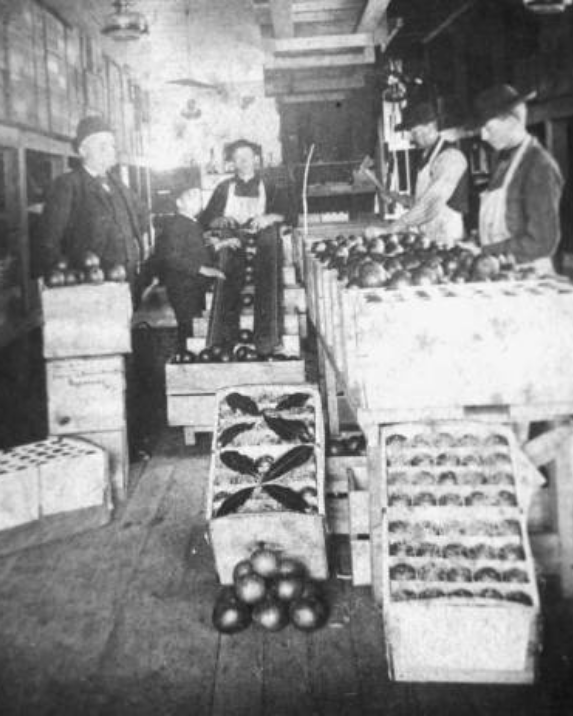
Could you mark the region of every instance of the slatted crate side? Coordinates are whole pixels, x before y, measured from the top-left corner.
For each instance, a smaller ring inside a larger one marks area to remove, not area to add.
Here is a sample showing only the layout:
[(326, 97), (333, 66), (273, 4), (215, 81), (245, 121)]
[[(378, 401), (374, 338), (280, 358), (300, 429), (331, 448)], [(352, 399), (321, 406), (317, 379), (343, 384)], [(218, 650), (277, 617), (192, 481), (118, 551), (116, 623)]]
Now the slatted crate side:
[(51, 434), (68, 434), (87, 431), (95, 431), (119, 429), (125, 425), (125, 373), (123, 356), (54, 360), (46, 362), (46, 376), (48, 400), (48, 425)]
[(235, 385), (258, 383), (264, 384), (289, 383), (305, 383), (305, 370), (304, 361), (295, 360), (293, 361), (229, 363), (166, 364), (166, 390), (168, 395), (213, 394), (220, 389)]
[(40, 518), (39, 484), (38, 468), (34, 465), (16, 464), (11, 465), (7, 460), (1, 460), (0, 471), (0, 531), (14, 528)]
[(75, 434), (74, 437), (80, 439), (97, 446), (105, 451), (107, 460), (108, 478), (108, 483), (111, 490), (111, 496), (114, 506), (127, 498), (129, 483), (129, 451), (126, 426), (113, 430), (91, 430)]
[[(573, 349), (573, 334), (568, 328), (573, 318), (573, 291), (544, 289), (532, 281), (529, 287), (516, 288), (508, 295), (494, 284), (449, 298), (395, 300), (361, 304), (357, 313), (359, 353), (364, 366), (363, 377), (368, 409), (440, 406), (526, 405), (570, 402), (573, 397), (573, 373), (563, 370)], [(553, 331), (547, 337), (545, 327), (548, 315), (552, 316)]]
[(181, 427), (194, 425), (198, 433), (203, 431), (210, 432), (213, 427), (213, 414), (215, 407), (215, 393), (210, 394), (194, 394), (184, 395), (168, 394), (167, 399), (167, 411), (168, 425), (173, 426)]
[(358, 298), (358, 290), (345, 288), (339, 282), (337, 286), (338, 292), (338, 303), (340, 319), (340, 325), (339, 332), (341, 344), (341, 364), (340, 369), (344, 377), (345, 385), (350, 389), (354, 389), (356, 382), (360, 376), (359, 364), (357, 356), (356, 329), (356, 305)]
[(107, 282), (96, 286), (84, 285), (60, 288), (42, 289), (41, 296), (44, 322), (43, 335), (43, 343), (44, 357), (49, 359), (96, 355), (127, 353), (131, 351), (131, 328), (132, 306), (130, 291), (127, 284)]
[[(104, 505), (108, 502), (110, 494), (108, 455), (100, 447), (82, 442), (77, 454), (65, 454), (59, 459), (39, 465), (40, 489), (40, 511), (42, 516), (55, 514)], [(63, 444), (71, 442), (67, 439)]]
[(275, 513), (243, 514), (216, 518), (208, 517), (209, 527), (209, 538), (219, 579), (222, 584), (231, 584), (233, 569), (238, 562), (248, 558), (257, 546), (262, 543), (302, 562), (306, 567), (311, 577), (318, 580), (325, 580), (328, 575), (323, 515), (309, 515), (290, 512), (277, 512)]
[(352, 582), (354, 586), (366, 586), (372, 584), (371, 563), (371, 544), (370, 533), (369, 494), (368, 490), (359, 490), (353, 480), (349, 480), (349, 495), (348, 493), (350, 551), (352, 574)]

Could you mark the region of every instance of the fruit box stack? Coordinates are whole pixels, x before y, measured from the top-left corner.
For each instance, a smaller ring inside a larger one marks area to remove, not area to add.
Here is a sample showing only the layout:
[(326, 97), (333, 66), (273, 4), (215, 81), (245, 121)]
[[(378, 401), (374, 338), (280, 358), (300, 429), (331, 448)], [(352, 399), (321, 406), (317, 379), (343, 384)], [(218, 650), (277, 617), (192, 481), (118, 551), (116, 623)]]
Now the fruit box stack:
[(131, 328), (132, 302), (128, 283), (107, 282), (99, 284), (84, 284), (52, 288), (44, 287), (42, 292), (44, 356), (46, 360), (49, 434), (53, 436), (69, 435), (83, 438), (102, 447), (109, 455), (113, 499), (120, 500), (126, 496), (129, 464), (127, 440), (125, 394), (126, 386), (124, 354), (131, 352)]
[(390, 671), (395, 679), (413, 681), (459, 681), (525, 683), (533, 682), (539, 642), (540, 605), (523, 504), (527, 501), (513, 433), (506, 426), (467, 422), (437, 423), (431, 424), (399, 424), (381, 428), (382, 492), (382, 554), (378, 556), (383, 565), (383, 611)]
[(316, 388), (310, 384), (290, 385), (240, 385), (217, 392), (207, 505), (210, 540), (220, 581), (224, 584), (231, 584), (234, 565), (247, 558), (260, 543), (289, 555), (305, 564), (311, 577), (322, 580), (327, 577), (325, 537), (324, 466), (324, 428), (320, 397)]
[[(0, 553), (12, 544), (9, 534), (15, 529), (65, 513), (75, 513), (79, 515), (75, 531), (80, 531), (87, 528), (87, 510), (97, 511), (102, 524), (110, 520), (108, 460), (104, 450), (87, 442), (68, 438), (51, 438), (38, 442), (19, 446), (0, 452), (0, 529), (2, 536), (0, 543)], [(53, 537), (62, 536), (55, 532)]]

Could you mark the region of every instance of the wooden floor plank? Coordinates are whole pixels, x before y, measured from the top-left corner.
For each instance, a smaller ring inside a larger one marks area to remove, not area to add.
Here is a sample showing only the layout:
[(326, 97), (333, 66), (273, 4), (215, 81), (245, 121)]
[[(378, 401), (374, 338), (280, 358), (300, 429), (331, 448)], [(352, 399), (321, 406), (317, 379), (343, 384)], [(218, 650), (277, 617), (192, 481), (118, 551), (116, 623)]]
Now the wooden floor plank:
[(146, 524), (152, 520), (154, 512), (165, 491), (165, 486), (159, 478), (166, 474), (165, 466), (152, 466), (149, 488), (137, 490), (125, 512), (126, 521), (120, 520), (109, 526), (56, 543), (22, 553), (6, 585), (17, 598), (9, 601), (18, 611), (12, 615), (4, 608), (2, 616), (10, 620), (15, 629), (12, 634), (3, 629), (3, 644), (19, 651), (19, 662), (24, 661), (26, 668), (18, 668), (10, 682), (23, 693), (21, 707), (27, 712), (41, 713), (51, 708), (61, 712), (71, 709), (70, 699), (75, 711), (83, 701), (84, 692), (91, 694), (90, 673), (96, 665), (112, 627), (115, 610), (120, 603), (148, 530)]
[(535, 687), (395, 683), (388, 680), (382, 621), (368, 590), (355, 590), (336, 581), (329, 589), (333, 610), (329, 626), (309, 637), (289, 627), (277, 634), (264, 634), (254, 628), (232, 637), (219, 637), (211, 624), (211, 611), (218, 588), (211, 551), (205, 539), (204, 501), (209, 458), (208, 443), (187, 450), (171, 436), (171, 443), (146, 463), (140, 463), (129, 501), (120, 508), (112, 525), (0, 561), (0, 715), (96, 716), (146, 714), (209, 716), (282, 716), (286, 714), (386, 716), (500, 716), (572, 716), (573, 710), (573, 601), (561, 602), (543, 593), (546, 620), (540, 682)]
[(268, 633), (265, 637), (264, 664), (264, 696), (263, 700), (265, 716), (297, 716), (301, 714), (309, 714), (318, 713), (310, 680), (308, 655), (309, 651), (309, 636), (290, 625), (277, 634)]
[(361, 714), (362, 708), (359, 677), (350, 630), (350, 616), (348, 604), (348, 592), (351, 588), (349, 583), (333, 582), (328, 584), (327, 596), (331, 609), (331, 617), (326, 627), (312, 634), (309, 640), (310, 650), (310, 675), (313, 693), (323, 716), (354, 716)]
[(382, 616), (372, 597), (371, 590), (367, 588), (354, 588), (350, 595), (350, 625), (359, 676), (363, 713), (368, 716), (414, 716), (415, 712), (410, 685), (390, 681), (386, 656)]
[(221, 636), (212, 709), (212, 716), (262, 716), (263, 682), (263, 634), (253, 626), (239, 634)]
[[(175, 471), (172, 485), (158, 513), (125, 598), (125, 605), (119, 617), (99, 672), (109, 697), (102, 714), (146, 714), (192, 712), (198, 716), (210, 713), (213, 681), (219, 637), (210, 624), (210, 609), (217, 587), (209, 550), (204, 540), (204, 525), (198, 520), (204, 502), (192, 478), (193, 474), (207, 471), (207, 460), (182, 460)], [(189, 566), (188, 555), (193, 552), (193, 567)]]

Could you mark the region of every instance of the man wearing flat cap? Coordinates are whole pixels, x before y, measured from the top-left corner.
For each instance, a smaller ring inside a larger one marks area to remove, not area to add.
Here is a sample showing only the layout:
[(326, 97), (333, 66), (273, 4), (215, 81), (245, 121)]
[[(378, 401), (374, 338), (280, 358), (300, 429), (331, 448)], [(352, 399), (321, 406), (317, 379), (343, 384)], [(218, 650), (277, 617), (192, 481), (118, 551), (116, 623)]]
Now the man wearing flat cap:
[(93, 252), (98, 256), (104, 270), (119, 264), (125, 267), (130, 284), (133, 289), (142, 254), (142, 237), (145, 231), (145, 213), (136, 197), (111, 170), (118, 163), (114, 135), (109, 125), (100, 116), (88, 116), (78, 123), (74, 146), (79, 155), (81, 163), (79, 167), (56, 178), (50, 189), (42, 215), (41, 230), (41, 246), (42, 264), (44, 271), (49, 271), (58, 259), (65, 255), (72, 267), (81, 268), (85, 252)]
[(235, 168), (235, 175), (231, 178), (223, 181), (216, 188), (201, 217), (201, 222), (205, 228), (218, 228), (235, 225), (243, 226), (249, 223), (253, 229), (258, 231), (285, 220), (289, 211), (288, 196), (270, 181), (262, 178), (257, 168), (258, 147), (247, 140), (241, 139), (234, 142), (228, 149)]
[(418, 167), (413, 203), (410, 209), (389, 227), (389, 231), (398, 233), (412, 229), (419, 229), (430, 239), (439, 243), (451, 246), (464, 238), (464, 216), (468, 208), (468, 163), (463, 153), (444, 139), (439, 130), (439, 117), (433, 105), (427, 102), (407, 106), (401, 123), (395, 129), (399, 131), (409, 131), (413, 142), (423, 152)]
[(552, 258), (561, 239), (559, 209), (564, 180), (554, 159), (526, 129), (527, 114), (526, 103), (534, 94), (522, 95), (509, 85), (497, 85), (483, 91), (476, 98), (474, 127), (481, 127), (481, 137), (495, 150), (495, 154), (489, 184), (481, 199), (479, 223), (480, 242), (485, 253), (511, 255), (521, 264), (530, 264), (542, 273), (553, 272)]

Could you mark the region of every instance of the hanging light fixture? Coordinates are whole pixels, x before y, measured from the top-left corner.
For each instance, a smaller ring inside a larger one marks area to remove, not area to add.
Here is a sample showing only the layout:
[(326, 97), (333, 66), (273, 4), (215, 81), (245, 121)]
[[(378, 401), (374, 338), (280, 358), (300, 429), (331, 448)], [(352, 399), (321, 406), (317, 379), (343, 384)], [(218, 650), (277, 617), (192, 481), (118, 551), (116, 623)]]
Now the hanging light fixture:
[(149, 29), (147, 20), (143, 14), (130, 8), (133, 4), (132, 0), (114, 0), (111, 5), (116, 9), (106, 17), (101, 33), (118, 41), (125, 41), (136, 40), (149, 33)]
[(573, 5), (573, 0), (523, 0), (525, 7), (534, 12), (540, 14), (554, 14), (562, 12)]

